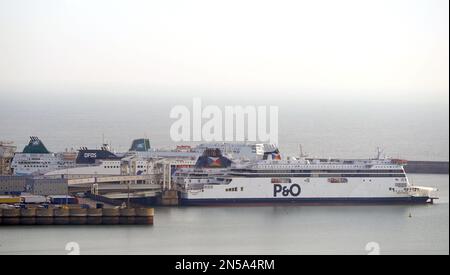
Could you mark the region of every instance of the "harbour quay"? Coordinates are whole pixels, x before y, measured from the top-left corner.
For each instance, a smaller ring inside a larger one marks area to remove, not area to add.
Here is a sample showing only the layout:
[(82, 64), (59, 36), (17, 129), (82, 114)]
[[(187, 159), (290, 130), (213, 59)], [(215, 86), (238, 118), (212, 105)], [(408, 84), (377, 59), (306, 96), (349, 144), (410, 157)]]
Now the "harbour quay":
[[(379, 147), (376, 157), (367, 159), (310, 158), (301, 151), (299, 157), (282, 157), (278, 147), (272, 144), (209, 143), (196, 146), (178, 146), (173, 150), (151, 149), (149, 139), (135, 139), (127, 152), (113, 152), (107, 143), (99, 149), (82, 148), (58, 153), (51, 153), (39, 138), (32, 136), (22, 152), (16, 152), (11, 160), (13, 148), (10, 143), (3, 143), (4, 175), (0, 177), (0, 196), (4, 195), (9, 197), (0, 198), (0, 203), (27, 209), (31, 204), (68, 205), (84, 204), (77, 201), (87, 198), (94, 202), (91, 206), (99, 202), (124, 209), (140, 207), (191, 205), (225, 203), (274, 203), (337, 202), (333, 198), (339, 198), (339, 202), (372, 203), (376, 202), (391, 203), (431, 203), (437, 198), (431, 193), (437, 191), (430, 187), (416, 186), (409, 184), (406, 173), (448, 173), (448, 162), (411, 162), (409, 167), (407, 160), (387, 158)], [(125, 224), (136, 220), (132, 210), (122, 210), (118, 216), (109, 216), (98, 210), (89, 207), (79, 213), (75, 210), (69, 211), (69, 221), (74, 224), (86, 224), (89, 214), (92, 222), (104, 216)], [(299, 195), (311, 181), (328, 187), (319, 192)], [(361, 186), (361, 193), (348, 193), (348, 185)], [(383, 188), (374, 188), (380, 184)], [(367, 198), (369, 193), (374, 195)]]
[(0, 226), (29, 225), (153, 225), (154, 219), (154, 208), (91, 208), (69, 207), (53, 207), (49, 208), (39, 207), (20, 208), (14, 207), (0, 207)]

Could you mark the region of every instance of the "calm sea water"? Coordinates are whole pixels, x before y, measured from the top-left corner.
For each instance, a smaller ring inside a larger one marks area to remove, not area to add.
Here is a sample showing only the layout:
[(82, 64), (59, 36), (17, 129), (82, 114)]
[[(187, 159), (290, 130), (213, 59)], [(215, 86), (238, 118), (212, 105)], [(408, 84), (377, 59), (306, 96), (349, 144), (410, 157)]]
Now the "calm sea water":
[(109, 227), (105, 226), (89, 227), (0, 227), (0, 254), (67, 254), (65, 247), (68, 242), (78, 242), (81, 254), (251, 254), (367, 254), (366, 245), (373, 242), (378, 243), (381, 254), (449, 254), (449, 175), (411, 175), (411, 181), (416, 184), (438, 187), (440, 200), (435, 205), (395, 206), (382, 205), (374, 206), (294, 206), (252, 207), (182, 207), (160, 208), (156, 209), (154, 226), (121, 226)]

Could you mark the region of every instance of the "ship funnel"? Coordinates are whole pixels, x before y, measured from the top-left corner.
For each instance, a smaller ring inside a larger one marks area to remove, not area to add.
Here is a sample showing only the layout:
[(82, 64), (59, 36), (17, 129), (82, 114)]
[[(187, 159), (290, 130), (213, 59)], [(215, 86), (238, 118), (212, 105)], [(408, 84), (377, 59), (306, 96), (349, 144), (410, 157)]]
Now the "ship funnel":
[(203, 155), (199, 157), (195, 165), (195, 168), (226, 168), (231, 166), (232, 162), (231, 160), (223, 156), (221, 150), (217, 148), (213, 149), (214, 148), (209, 148), (204, 151)]
[(131, 147), (129, 150), (129, 151), (134, 152), (145, 152), (150, 150), (150, 143), (149, 139), (143, 138), (139, 139), (137, 139), (133, 140)]
[(47, 149), (43, 143), (38, 137), (34, 136), (30, 136), (30, 141), (28, 145), (24, 148), (23, 153), (34, 154), (46, 154), (50, 153)]

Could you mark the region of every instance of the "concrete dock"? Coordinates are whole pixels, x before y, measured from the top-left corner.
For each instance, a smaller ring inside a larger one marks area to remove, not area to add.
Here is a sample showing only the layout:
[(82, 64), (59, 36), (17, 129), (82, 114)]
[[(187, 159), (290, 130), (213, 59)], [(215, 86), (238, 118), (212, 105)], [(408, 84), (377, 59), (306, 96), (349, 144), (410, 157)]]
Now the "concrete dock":
[(154, 219), (154, 208), (91, 208), (87, 209), (79, 208), (22, 208), (5, 208), (0, 210), (0, 225), (153, 225)]

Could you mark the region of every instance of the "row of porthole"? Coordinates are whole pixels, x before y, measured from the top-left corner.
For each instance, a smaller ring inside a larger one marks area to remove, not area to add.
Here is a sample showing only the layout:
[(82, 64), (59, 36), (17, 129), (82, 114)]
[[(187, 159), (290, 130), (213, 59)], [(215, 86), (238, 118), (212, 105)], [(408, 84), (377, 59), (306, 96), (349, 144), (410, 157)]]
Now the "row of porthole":
[(42, 162), (36, 161), (38, 162), (18, 162), (18, 164), (23, 165), (38, 164), (50, 164), (50, 162)]
[[(201, 183), (201, 182), (200, 178), (198, 181), (197, 179), (197, 183)], [(194, 181), (190, 180), (189, 179), (189, 183), (192, 183)], [(205, 181), (208, 183), (210, 183), (210, 180)]]

